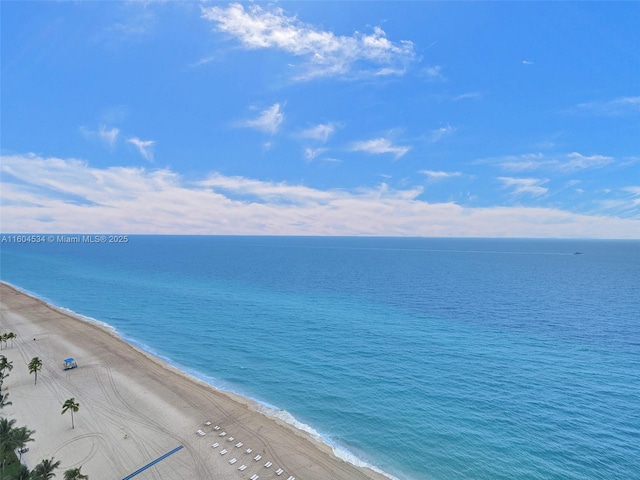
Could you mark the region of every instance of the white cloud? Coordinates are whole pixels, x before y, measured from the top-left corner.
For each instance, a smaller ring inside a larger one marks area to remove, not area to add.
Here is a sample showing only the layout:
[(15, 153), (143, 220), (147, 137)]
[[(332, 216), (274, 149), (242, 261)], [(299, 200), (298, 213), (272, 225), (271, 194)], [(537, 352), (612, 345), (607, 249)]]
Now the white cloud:
[(317, 125), (301, 132), (300, 136), (304, 138), (308, 138), (320, 141), (324, 143), (328, 140), (331, 135), (335, 132), (335, 125), (330, 122), (329, 123)]
[(613, 162), (613, 158), (611, 157), (600, 155), (585, 156), (577, 152), (573, 152), (566, 155), (566, 160), (558, 162), (558, 169), (566, 171), (571, 171), (594, 168), (598, 168)]
[(530, 153), (518, 155), (510, 155), (487, 160), (491, 163), (495, 163), (500, 167), (506, 170), (513, 171), (531, 171), (541, 169), (564, 172), (574, 172), (580, 170), (599, 168), (604, 166), (614, 161), (613, 157), (598, 155), (585, 156), (577, 152), (570, 152), (572, 153), (555, 156), (549, 156), (542, 153)]
[(421, 170), (418, 172), (427, 176), (429, 180), (433, 181), (437, 181), (446, 179), (454, 177), (458, 177), (462, 175), (462, 173), (457, 171), (453, 172), (439, 171), (425, 170)]
[(526, 60), (522, 60), (522, 64), (527, 65), (533, 65), (534, 63), (535, 62), (531, 61), (524, 59)]
[(119, 129), (114, 127), (109, 129), (108, 130), (106, 126), (102, 125), (99, 127), (98, 134), (99, 138), (112, 147), (114, 146), (117, 140), (119, 133)]
[(372, 34), (356, 32), (351, 36), (339, 36), (329, 31), (320, 30), (291, 16), (287, 16), (282, 8), (275, 7), (263, 8), (257, 4), (246, 7), (236, 3), (225, 7), (202, 7), (202, 17), (213, 22), (216, 29), (235, 38), (247, 49), (276, 49), (304, 59), (303, 72), (297, 75), (298, 79), (306, 80), (323, 76), (343, 75), (355, 71), (360, 74), (373, 69), (373, 74), (396, 74), (403, 70), (405, 65), (414, 60), (415, 56), (412, 41), (391, 42), (381, 28), (375, 26)]
[(587, 112), (598, 115), (620, 115), (636, 113), (640, 113), (640, 96), (630, 96), (628, 97), (621, 97), (605, 101), (597, 101), (580, 103), (576, 107), (577, 111)]
[(113, 127), (109, 128), (104, 125), (100, 125), (97, 131), (93, 131), (88, 129), (84, 127), (80, 127), (80, 130), (83, 135), (88, 138), (98, 138), (102, 143), (111, 148), (115, 146), (120, 132), (118, 128)]
[(447, 81), (446, 77), (442, 74), (442, 66), (437, 65), (433, 66), (429, 66), (425, 67), (423, 71), (425, 75), (429, 81)]
[(453, 97), (454, 102), (455, 101), (468, 100), (481, 100), (484, 94), (480, 92), (468, 92), (466, 93), (460, 94)]
[[(551, 237), (640, 238), (640, 219), (578, 214), (552, 208), (504, 207), (469, 208), (453, 203), (428, 203), (419, 199), (421, 188), (394, 189), (385, 184), (352, 190), (324, 190), (281, 182), (272, 182), (214, 173), (200, 181), (190, 182), (170, 170), (123, 167), (95, 168), (82, 161), (71, 159), (45, 158), (31, 154), (3, 156), (0, 163), (3, 177), (1, 221), (3, 232), (81, 233), (198, 234), (345, 235), (525, 237)], [(640, 187), (629, 187), (632, 194), (638, 194)]]
[(135, 146), (143, 157), (144, 158), (149, 161), (153, 161), (153, 147), (155, 144), (155, 142), (151, 140), (142, 140), (136, 137), (130, 137), (127, 141)]
[(632, 198), (631, 202), (634, 207), (636, 207), (640, 206), (640, 186), (628, 186), (630, 187), (625, 187), (621, 190), (630, 194)]
[(404, 146), (394, 146), (389, 139), (381, 137), (365, 141), (354, 142), (351, 147), (351, 151), (361, 151), (372, 154), (381, 154), (390, 153), (394, 155), (396, 159), (400, 158), (406, 154), (410, 149), (410, 147)]
[(323, 153), (328, 150), (325, 148), (305, 148), (304, 153), (305, 151), (305, 158), (309, 161), (313, 160), (314, 159), (319, 155)]
[(602, 210), (607, 211), (622, 217), (629, 218), (634, 218), (640, 220), (640, 185), (623, 187), (617, 190), (606, 189), (604, 193), (609, 196), (603, 200), (599, 201)]
[(453, 134), (456, 130), (456, 128), (452, 126), (448, 124), (445, 126), (431, 131), (431, 142), (435, 143), (439, 141), (445, 137)]
[(241, 122), (241, 126), (249, 127), (258, 129), (268, 133), (275, 134), (284, 120), (284, 114), (281, 110), (281, 105), (277, 103), (262, 111), (257, 118)]
[(512, 188), (512, 195), (520, 195), (527, 194), (536, 197), (544, 195), (548, 192), (548, 188), (540, 186), (548, 181), (547, 179), (525, 178), (498, 177), (498, 180), (504, 184), (504, 188)]

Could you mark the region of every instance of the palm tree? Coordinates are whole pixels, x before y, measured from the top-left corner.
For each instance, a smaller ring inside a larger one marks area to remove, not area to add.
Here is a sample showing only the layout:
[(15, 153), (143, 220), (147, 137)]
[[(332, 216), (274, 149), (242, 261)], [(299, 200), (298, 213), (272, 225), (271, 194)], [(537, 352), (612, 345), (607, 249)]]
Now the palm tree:
[(28, 469), (26, 465), (22, 464), (20, 464), (20, 465), (15, 473), (14, 477), (12, 477), (12, 480), (31, 480), (31, 474)]
[(11, 340), (12, 342), (12, 347), (13, 345), (13, 339), (17, 338), (16, 337), (16, 334), (12, 332), (10, 332), (7, 334), (7, 338)]
[(5, 370), (11, 371), (13, 367), (13, 363), (7, 360), (7, 359), (4, 355), (0, 355), (0, 391), (1, 391), (4, 379), (9, 376), (9, 374), (4, 372), (7, 371)]
[(0, 393), (0, 408), (2, 408), (9, 405), (12, 405), (12, 402), (8, 400), (9, 393), (3, 394)]
[(0, 453), (2, 460), (2, 472), (0, 478), (4, 479), (4, 471), (7, 457), (12, 451), (23, 448), (26, 443), (34, 440), (31, 436), (36, 432), (25, 427), (14, 428), (16, 421), (15, 419), (8, 420), (10, 419), (4, 418), (0, 418)]
[[(34, 437), (33, 439), (32, 436), (35, 432), (26, 428), (28, 427), (24, 426), (12, 430), (12, 437), (13, 441), (17, 448), (21, 449), (29, 442), (34, 441)], [(22, 452), (20, 452), (20, 461), (21, 459)]]
[(88, 475), (85, 475), (81, 473), (81, 467), (77, 467), (79, 468), (73, 468), (68, 470), (64, 472), (64, 480), (86, 480), (89, 478)]
[(28, 366), (29, 368), (29, 373), (35, 373), (35, 380), (34, 384), (37, 384), (37, 372), (42, 369), (43, 364), (41, 359), (37, 358), (39, 357), (34, 357), (31, 361)]
[(72, 424), (72, 429), (74, 428), (73, 413), (78, 411), (80, 404), (75, 402), (75, 399), (72, 397), (64, 402), (63, 407), (61, 414), (63, 414), (70, 410), (71, 414)]
[(54, 470), (58, 468), (60, 464), (60, 461), (54, 462), (54, 458), (49, 459), (45, 459), (40, 462), (34, 469), (31, 473), (32, 480), (49, 480), (55, 476)]
[(10, 371), (11, 371), (13, 367), (13, 363), (7, 360), (6, 356), (2, 355), (0, 355), (0, 371), (4, 371), (6, 369)]
[(2, 461), (2, 465), (1, 476), (0, 478), (4, 479), (4, 474), (5, 466), (8, 454), (16, 448), (11, 441), (11, 436), (16, 420), (2, 417), (0, 420), (0, 453)]

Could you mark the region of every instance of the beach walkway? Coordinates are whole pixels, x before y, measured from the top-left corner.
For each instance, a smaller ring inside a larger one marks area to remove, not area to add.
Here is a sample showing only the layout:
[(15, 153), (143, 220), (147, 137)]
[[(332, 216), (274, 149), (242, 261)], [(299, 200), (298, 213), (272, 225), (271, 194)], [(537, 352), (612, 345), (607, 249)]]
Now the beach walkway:
[(184, 448), (182, 444), (174, 449), (168, 452), (161, 456), (144, 466), (127, 476), (121, 480), (128, 480), (132, 478), (166, 458), (171, 455)]

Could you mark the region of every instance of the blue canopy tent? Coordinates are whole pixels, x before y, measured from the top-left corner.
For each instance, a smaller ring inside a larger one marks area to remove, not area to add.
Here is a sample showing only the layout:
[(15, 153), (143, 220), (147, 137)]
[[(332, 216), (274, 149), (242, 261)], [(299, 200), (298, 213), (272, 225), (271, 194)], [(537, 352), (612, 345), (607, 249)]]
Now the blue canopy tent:
[(64, 360), (64, 368), (65, 370), (72, 369), (77, 367), (77, 365), (76, 361), (72, 358), (71, 357)]

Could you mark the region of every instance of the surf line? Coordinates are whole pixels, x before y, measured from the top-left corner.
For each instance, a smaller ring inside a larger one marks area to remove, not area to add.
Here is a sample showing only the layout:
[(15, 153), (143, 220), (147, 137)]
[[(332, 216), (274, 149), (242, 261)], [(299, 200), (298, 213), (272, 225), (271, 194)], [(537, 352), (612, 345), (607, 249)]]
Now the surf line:
[(139, 474), (157, 463), (169, 456), (184, 448), (183, 445), (179, 445), (179, 446), (161, 456), (144, 466), (127, 476), (121, 480), (128, 480)]

